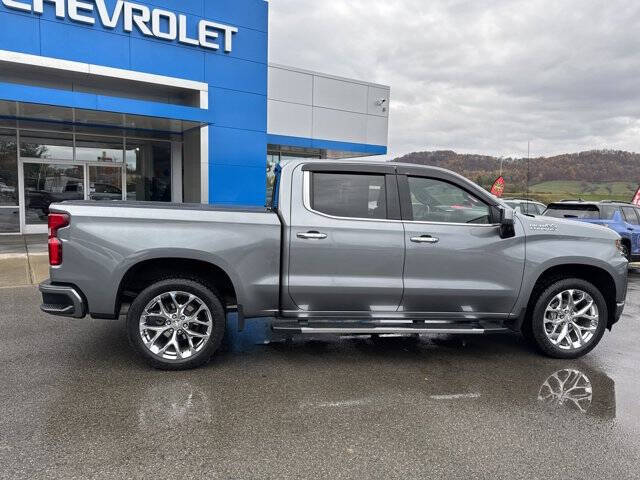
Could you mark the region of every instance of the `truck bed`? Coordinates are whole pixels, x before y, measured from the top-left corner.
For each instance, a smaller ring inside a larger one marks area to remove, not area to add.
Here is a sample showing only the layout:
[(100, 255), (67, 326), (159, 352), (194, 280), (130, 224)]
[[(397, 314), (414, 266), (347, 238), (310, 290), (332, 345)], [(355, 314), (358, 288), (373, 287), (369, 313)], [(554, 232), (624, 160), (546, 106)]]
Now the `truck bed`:
[[(59, 284), (73, 284), (86, 296), (89, 312), (92, 316), (100, 318), (114, 318), (118, 313), (118, 301), (124, 280), (132, 268), (156, 268), (158, 263), (173, 264), (174, 258), (202, 265), (202, 274), (206, 275), (209, 268), (220, 268), (229, 276), (237, 293), (237, 301), (248, 315), (263, 316), (271, 313), (278, 307), (280, 276), (281, 222), (276, 213), (264, 207), (113, 201), (102, 202), (86, 201), (70, 201), (50, 205), (51, 212), (67, 212), (71, 219), (69, 228), (60, 229), (59, 236), (63, 244), (63, 262), (61, 266), (51, 268), (51, 282)], [(182, 273), (176, 267), (171, 273), (178, 276)]]

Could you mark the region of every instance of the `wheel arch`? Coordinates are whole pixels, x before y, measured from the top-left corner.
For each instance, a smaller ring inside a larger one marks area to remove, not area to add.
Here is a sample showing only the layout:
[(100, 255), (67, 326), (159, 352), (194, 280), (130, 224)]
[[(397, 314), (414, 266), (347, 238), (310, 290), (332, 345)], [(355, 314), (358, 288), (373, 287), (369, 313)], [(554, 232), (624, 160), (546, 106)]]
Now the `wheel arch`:
[(550, 285), (560, 280), (570, 278), (576, 278), (584, 280), (594, 285), (602, 294), (606, 302), (608, 315), (607, 322), (607, 327), (610, 329), (615, 322), (616, 302), (617, 295), (616, 284), (613, 275), (605, 269), (601, 267), (589, 264), (575, 263), (567, 263), (552, 266), (543, 271), (538, 277), (530, 293), (523, 320), (525, 322), (529, 321), (533, 312), (538, 296), (543, 291)]
[(223, 305), (226, 309), (230, 307), (240, 305), (242, 294), (239, 290), (238, 282), (234, 281), (233, 274), (229, 270), (211, 261), (185, 256), (177, 256), (156, 256), (144, 258), (130, 265), (121, 277), (118, 287), (116, 299), (116, 315), (120, 312), (123, 304), (133, 298), (148, 286), (162, 279), (171, 278), (186, 278), (198, 281), (215, 290), (220, 294)]

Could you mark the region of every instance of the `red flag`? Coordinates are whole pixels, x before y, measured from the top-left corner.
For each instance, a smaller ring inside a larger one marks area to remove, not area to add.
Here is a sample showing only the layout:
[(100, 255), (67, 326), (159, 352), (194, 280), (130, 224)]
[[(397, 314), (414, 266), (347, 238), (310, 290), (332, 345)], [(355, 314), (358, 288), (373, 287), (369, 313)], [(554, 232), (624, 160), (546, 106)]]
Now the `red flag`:
[(639, 206), (640, 206), (640, 187), (639, 187), (633, 198), (632, 203), (633, 204)]
[(494, 183), (491, 189), (491, 194), (499, 198), (503, 195), (505, 188), (505, 180), (503, 176), (500, 176)]

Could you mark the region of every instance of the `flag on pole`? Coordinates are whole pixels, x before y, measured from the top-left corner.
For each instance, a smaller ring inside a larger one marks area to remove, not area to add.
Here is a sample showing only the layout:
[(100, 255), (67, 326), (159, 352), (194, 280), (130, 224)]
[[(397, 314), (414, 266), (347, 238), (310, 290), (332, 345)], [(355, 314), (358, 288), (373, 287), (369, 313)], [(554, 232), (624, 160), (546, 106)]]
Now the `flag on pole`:
[(632, 202), (632, 204), (639, 206), (640, 206), (640, 187), (639, 187), (634, 196)]
[(505, 186), (505, 180), (503, 176), (500, 176), (494, 183), (491, 189), (491, 194), (499, 198), (501, 198), (504, 192)]

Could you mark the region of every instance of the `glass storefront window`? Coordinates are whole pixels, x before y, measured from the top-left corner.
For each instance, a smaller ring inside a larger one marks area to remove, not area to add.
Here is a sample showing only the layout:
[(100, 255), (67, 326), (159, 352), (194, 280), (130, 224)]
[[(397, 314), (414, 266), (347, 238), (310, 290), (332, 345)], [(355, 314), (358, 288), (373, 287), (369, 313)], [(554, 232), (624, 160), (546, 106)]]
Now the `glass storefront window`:
[(280, 158), (279, 154), (267, 154), (267, 180), (266, 205), (271, 207), (273, 200), (273, 192), (275, 181), (275, 174), (274, 170)]
[(102, 201), (109, 200), (122, 200), (122, 168), (119, 166), (103, 165), (89, 165), (89, 198), (92, 200)]
[(285, 152), (279, 153), (275, 152), (267, 154), (266, 179), (267, 183), (266, 192), (266, 206), (271, 208), (273, 201), (273, 192), (275, 181), (275, 167), (279, 162), (282, 167), (283, 166), (290, 161), (301, 159), (320, 159), (321, 155), (310, 152), (306, 152), (303, 154)]
[(117, 163), (123, 162), (123, 139), (115, 137), (87, 136), (85, 135), (76, 135), (76, 161), (94, 161)]
[(20, 130), (20, 154), (22, 158), (34, 158), (64, 160), (73, 160), (73, 136), (69, 134), (53, 132), (44, 132)]
[(18, 205), (18, 182), (17, 159), (17, 148), (15, 132), (0, 130), (0, 206), (11, 206)]
[(50, 204), (70, 200), (84, 200), (84, 169), (83, 165), (63, 164), (35, 163), (26, 162), (23, 164), (25, 193), (25, 216), (27, 225), (46, 224)]
[(127, 200), (170, 202), (172, 198), (171, 191), (171, 144), (167, 142), (158, 142), (127, 139), (125, 152), (127, 188), (126, 193)]
[(20, 229), (19, 206), (7, 208), (8, 207), (0, 207), (0, 233), (20, 233)]

